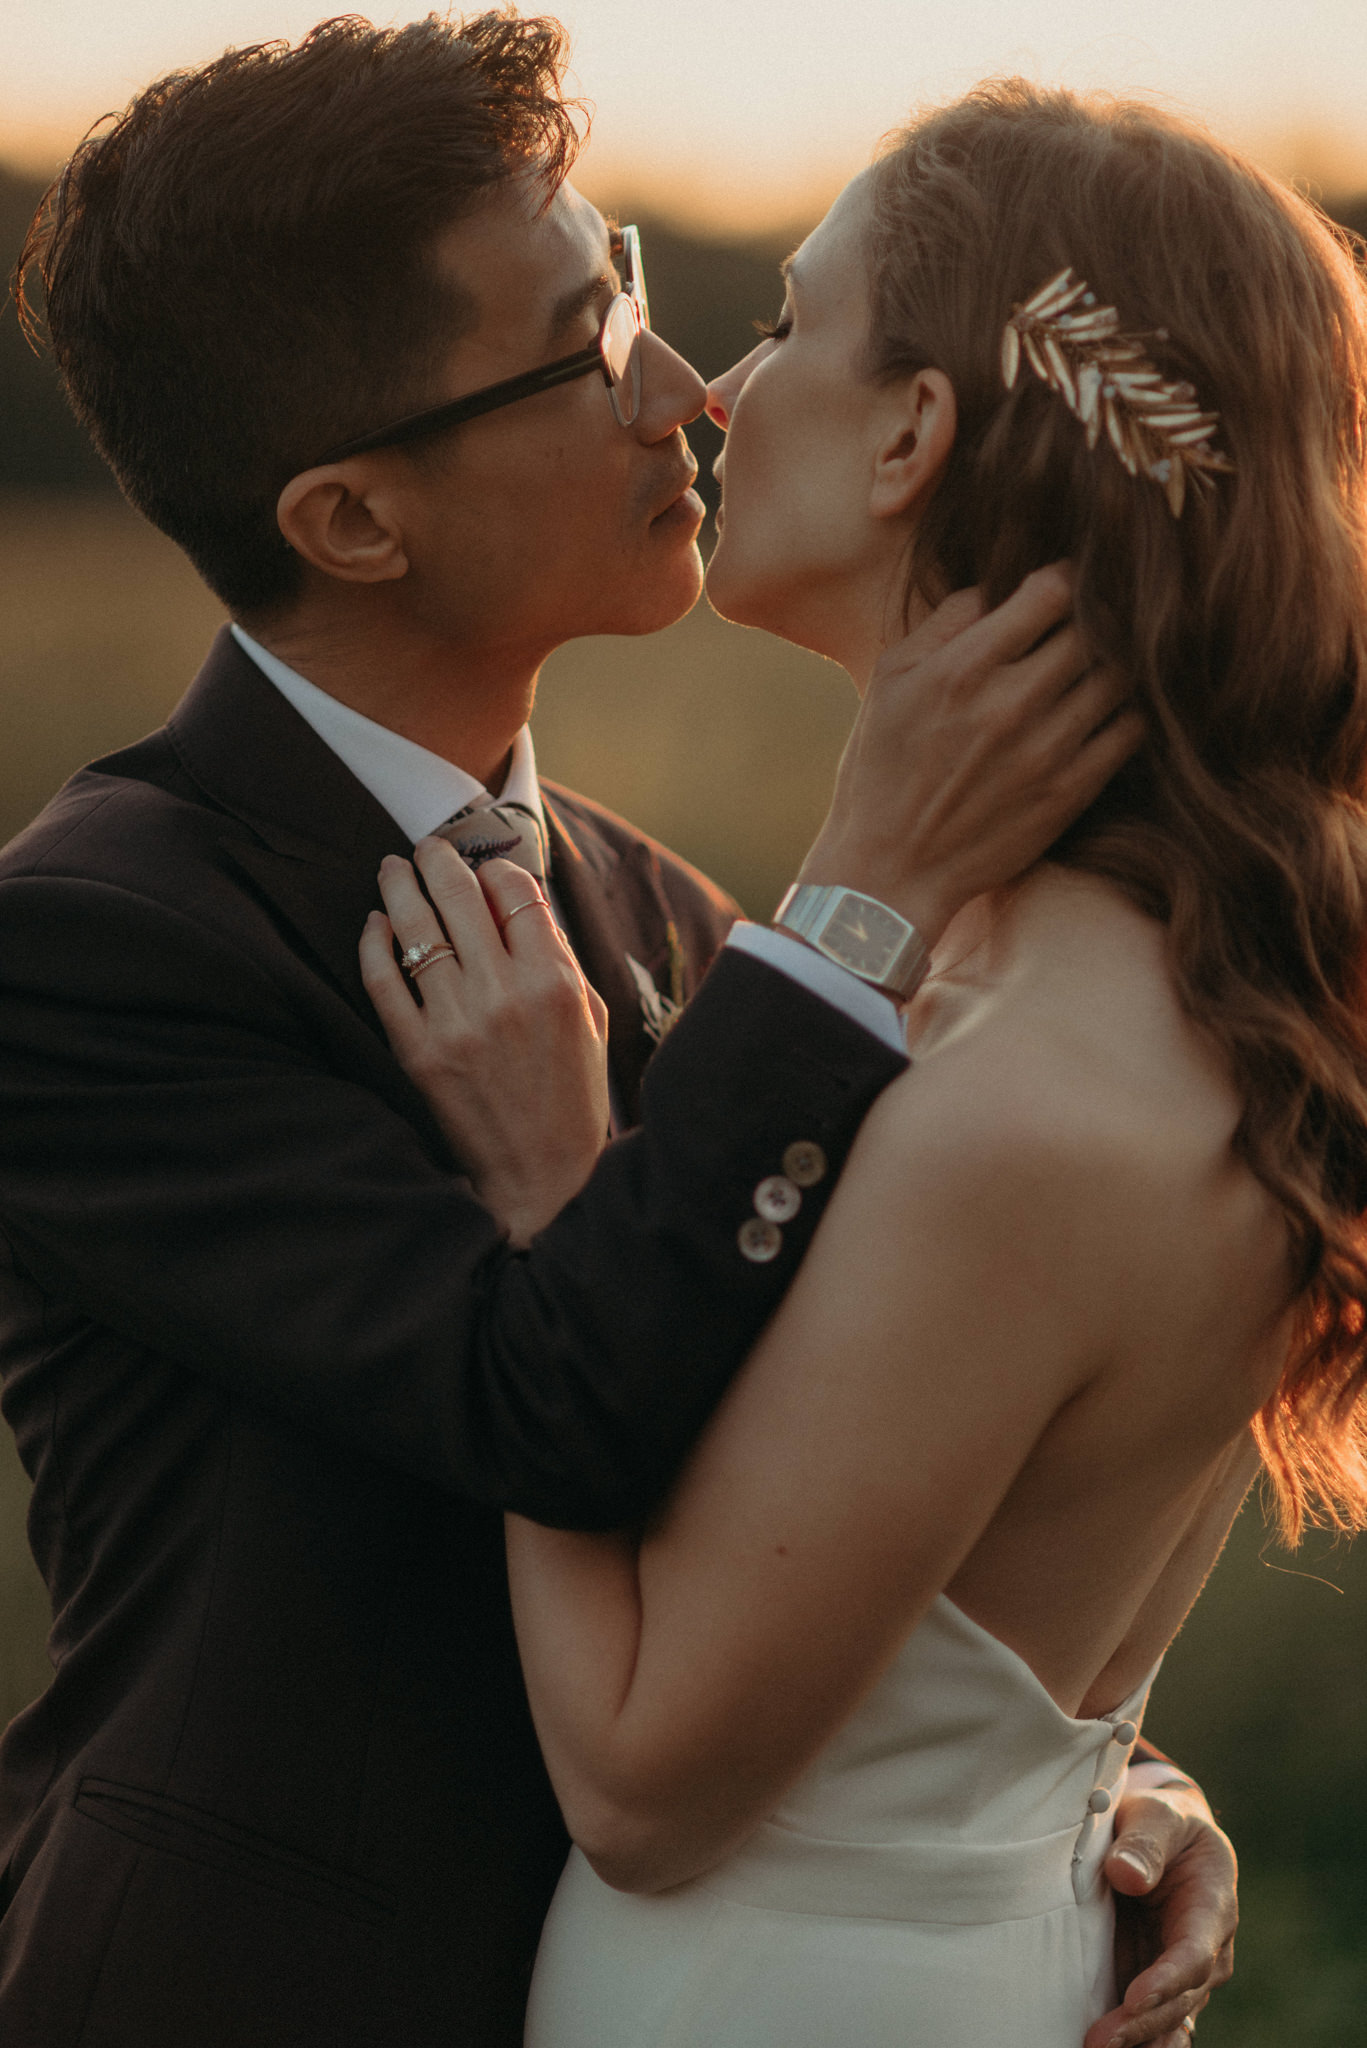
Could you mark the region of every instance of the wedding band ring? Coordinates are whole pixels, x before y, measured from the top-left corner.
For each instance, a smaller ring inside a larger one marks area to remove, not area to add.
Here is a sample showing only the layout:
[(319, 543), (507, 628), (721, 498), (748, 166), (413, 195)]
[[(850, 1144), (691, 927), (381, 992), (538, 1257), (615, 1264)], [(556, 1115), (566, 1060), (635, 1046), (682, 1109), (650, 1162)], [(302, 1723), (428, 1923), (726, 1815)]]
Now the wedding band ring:
[(422, 953), (422, 957), (407, 968), (410, 980), (416, 980), (430, 966), (445, 958), (455, 958), (454, 949), (449, 945), (433, 945), (409, 950)]
[(1194, 2038), (1196, 2022), (1194, 2016), (1187, 2015), (1179, 2024), (1181, 2031), (1185, 2032), (1189, 2041)]
[(539, 895), (516, 906), (506, 914), (502, 922), (502, 929), (506, 929), (507, 924), (511, 922), (514, 917), (527, 909), (541, 906), (546, 900)]

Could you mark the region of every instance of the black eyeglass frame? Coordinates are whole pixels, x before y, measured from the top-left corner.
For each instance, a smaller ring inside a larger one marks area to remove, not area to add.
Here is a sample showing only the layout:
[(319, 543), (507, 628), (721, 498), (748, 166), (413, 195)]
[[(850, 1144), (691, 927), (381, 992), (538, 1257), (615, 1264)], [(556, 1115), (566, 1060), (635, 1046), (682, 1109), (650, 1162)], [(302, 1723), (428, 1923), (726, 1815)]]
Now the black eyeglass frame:
[[(634, 423), (640, 404), (640, 334), (650, 329), (649, 307), (642, 266), (639, 230), (633, 225), (620, 230), (620, 249), (624, 286), (606, 307), (596, 340), (590, 347), (430, 409), (426, 409), (336, 446), (318, 459), (316, 466), (385, 447), (398, 446), (457, 425), (591, 373), (596, 368), (603, 373), (615, 417), (624, 428)], [(612, 373), (605, 341), (619, 305), (628, 307), (636, 329), (626, 365), (631, 388), (630, 411), (622, 406), (620, 381)]]

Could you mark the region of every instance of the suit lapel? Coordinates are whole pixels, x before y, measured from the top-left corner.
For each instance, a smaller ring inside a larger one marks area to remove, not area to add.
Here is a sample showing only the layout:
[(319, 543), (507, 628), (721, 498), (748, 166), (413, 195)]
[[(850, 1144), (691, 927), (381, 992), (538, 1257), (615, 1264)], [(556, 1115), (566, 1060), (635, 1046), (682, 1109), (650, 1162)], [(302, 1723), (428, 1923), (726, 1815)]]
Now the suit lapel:
[(362, 929), (371, 910), (382, 907), (377, 882), (378, 865), (385, 852), (408, 854), (411, 850), (396, 826), (394, 841), (365, 863), (348, 865), (294, 860), (273, 850), (238, 844), (228, 848), (229, 857), (259, 895), (264, 895), (291, 926), (309, 956), (369, 1024), (377, 1022), (361, 981), (358, 949)]
[(368, 1022), (375, 1022), (360, 979), (357, 948), (365, 917), (379, 905), (377, 870), (385, 853), (411, 854), (411, 844), (394, 821), (223, 630), (198, 677), (168, 723), (168, 736), (187, 772), (216, 806), (250, 828), (250, 834), (224, 833), (223, 849), (254, 890), (289, 924), (310, 955)]
[(588, 980), (603, 999), (609, 1015), (609, 1059), (621, 1102), (632, 1122), (638, 1117), (642, 1075), (654, 1047), (646, 1032), (639, 995), (626, 962), (628, 953), (645, 964), (660, 954), (668, 913), (654, 876), (650, 850), (643, 843), (618, 851), (542, 788), (552, 854), (551, 881), (561, 905), (575, 950)]
[[(224, 830), (223, 850), (258, 897), (291, 928), (303, 948), (371, 1028), (379, 1029), (360, 979), (357, 948), (366, 915), (379, 905), (377, 870), (387, 852), (410, 856), (413, 848), (401, 829), (223, 630), (191, 688), (168, 722), (168, 736), (185, 770), (215, 806), (249, 830)], [(650, 845), (628, 836), (615, 845), (580, 808), (543, 789), (551, 851), (551, 877), (583, 970), (608, 1006), (610, 1035), (609, 1056), (621, 1102), (631, 1119), (637, 1116), (642, 1075), (653, 1048), (627, 960), (628, 953), (667, 984), (669, 907)]]

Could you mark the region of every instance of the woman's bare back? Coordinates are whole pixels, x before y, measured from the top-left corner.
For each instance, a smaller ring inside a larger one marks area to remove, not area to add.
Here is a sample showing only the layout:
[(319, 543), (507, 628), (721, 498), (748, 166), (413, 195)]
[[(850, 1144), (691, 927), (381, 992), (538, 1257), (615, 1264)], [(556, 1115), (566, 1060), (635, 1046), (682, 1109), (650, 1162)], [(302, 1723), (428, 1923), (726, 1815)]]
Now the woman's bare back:
[(601, 1874), (628, 1889), (669, 1887), (715, 1865), (757, 1826), (888, 1671), (940, 1593), (1027, 1663), (1068, 1717), (1109, 1711), (1146, 1677), (1199, 1589), (1252, 1474), (1248, 1426), (1276, 1380), (1286, 1259), (1279, 1212), (1231, 1153), (1239, 1106), (1218, 1064), (1178, 1009), (1159, 931), (1103, 882), (1048, 867), (952, 929), (934, 983), (913, 1008), (914, 1064), (872, 1107), (803, 1266), (650, 1528), (637, 1540), (567, 1536), (510, 1522), (508, 1559), (523, 1659), (544, 1750), (574, 1835)]
[[(949, 935), (909, 1020), (914, 1069), (901, 1085), (913, 1132), (929, 1087), (948, 1091), (961, 1103), (1008, 1104), (1036, 1135), (1042, 1122), (1094, 1191), (1088, 1229), (1076, 1244), (1058, 1244), (1060, 1292), (1098, 1283), (1103, 1299), (1096, 1374), (1050, 1422), (990, 1523), (945, 1590), (956, 1604), (1022, 1655), (1068, 1715), (1103, 1713), (1142, 1679), (1177, 1630), (1211, 1568), (1258, 1465), (1248, 1423), (1274, 1388), (1285, 1350), (1286, 1238), (1280, 1210), (1231, 1148), (1241, 1108), (1211, 1047), (1179, 1008), (1160, 928), (1100, 879), (1050, 865), (998, 901), (976, 905)], [(1069, 1268), (1090, 1260), (1090, 1276)]]

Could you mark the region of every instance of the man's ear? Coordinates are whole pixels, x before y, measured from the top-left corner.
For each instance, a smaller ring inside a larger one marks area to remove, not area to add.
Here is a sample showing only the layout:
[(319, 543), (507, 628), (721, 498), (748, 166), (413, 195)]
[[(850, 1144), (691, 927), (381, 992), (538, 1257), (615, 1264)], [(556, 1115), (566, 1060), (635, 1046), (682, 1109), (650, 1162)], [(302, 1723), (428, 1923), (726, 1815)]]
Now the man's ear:
[(875, 454), (869, 512), (876, 518), (890, 518), (907, 512), (926, 500), (948, 462), (957, 431), (957, 406), (953, 386), (944, 372), (927, 367), (890, 391), (893, 404), (889, 428)]
[(408, 559), (392, 502), (384, 491), (366, 487), (364, 472), (351, 462), (317, 466), (292, 478), (277, 501), (277, 519), (282, 534), (293, 550), (317, 569), (340, 580), (368, 583), (399, 579), (408, 572)]

